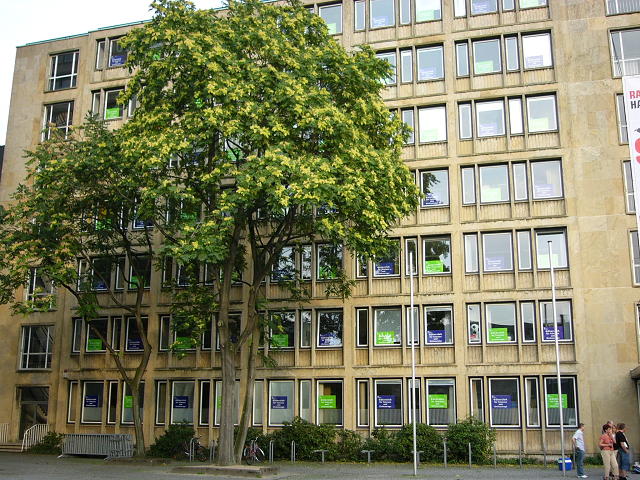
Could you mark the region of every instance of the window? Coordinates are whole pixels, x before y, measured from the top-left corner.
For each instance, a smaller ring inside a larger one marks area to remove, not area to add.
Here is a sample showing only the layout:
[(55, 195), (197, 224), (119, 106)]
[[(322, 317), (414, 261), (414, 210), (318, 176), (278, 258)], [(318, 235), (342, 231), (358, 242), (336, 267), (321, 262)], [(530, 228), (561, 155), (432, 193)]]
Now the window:
[(405, 275), (417, 275), (418, 271), (418, 242), (417, 238), (405, 238), (405, 259), (406, 263), (405, 268)]
[(542, 33), (538, 34), (522, 35), (522, 44), (524, 67), (526, 69), (547, 68), (553, 65), (551, 49), (551, 37), (549, 33)]
[(551, 259), (554, 268), (567, 268), (568, 264), (566, 246), (566, 232), (563, 230), (540, 230), (536, 232), (537, 258), (537, 265), (539, 269), (545, 269), (550, 267), (549, 262), (549, 254), (551, 254)]
[(497, 12), (498, 10), (497, 0), (470, 0), (471, 6), (471, 11), (472, 15), (477, 15)]
[(264, 380), (255, 380), (254, 385), (253, 409), (253, 413), (252, 417), (254, 426), (259, 426), (263, 425), (264, 400), (263, 396), (264, 388)]
[(521, 162), (512, 164), (513, 178), (514, 199), (517, 201), (523, 201), (528, 199), (527, 178), (527, 172), (526, 163)]
[(506, 62), (507, 71), (515, 71), (519, 70), (518, 36), (508, 36), (504, 38)]
[(370, 24), (371, 28), (377, 28), (395, 26), (395, 9), (394, 0), (370, 0)]
[(625, 13), (640, 12), (640, 3), (636, 0), (606, 0), (607, 12), (608, 15), (625, 14)]
[[(412, 310), (411, 307), (406, 307), (405, 313), (406, 319), (406, 344), (410, 346), (413, 338), (413, 345), (420, 345), (420, 322), (421, 324), (419, 308), (420, 307), (414, 306)], [(413, 333), (411, 322), (413, 318)]]
[(402, 402), (402, 380), (397, 379), (391, 380), (374, 380), (375, 396), (376, 401), (375, 410), (375, 426), (402, 426), (403, 422)]
[(545, 403), (546, 421), (548, 427), (560, 427), (560, 405), (562, 406), (563, 420), (563, 426), (577, 427), (578, 423), (577, 400), (575, 378), (571, 377), (561, 377), (560, 382), (560, 387), (561, 393), (559, 399), (557, 378), (553, 377), (545, 377)]
[(634, 29), (611, 31), (611, 39), (612, 59), (614, 76), (631, 75), (635, 75), (640, 74), (640, 29)]
[(419, 142), (423, 143), (430, 142), (447, 142), (447, 131), (446, 108), (445, 106), (433, 106), (431, 107), (423, 107), (418, 109), (419, 129)]
[(532, 189), (533, 199), (537, 200), (559, 198), (563, 197), (562, 175), (561, 168), (561, 164), (560, 160), (541, 161), (531, 162), (530, 167), (531, 167)]
[(530, 231), (526, 230), (524, 231), (518, 231), (516, 235), (517, 235), (518, 252), (518, 266), (519, 270), (532, 270), (531, 247), (531, 238)]
[(534, 8), (538, 7), (542, 7), (547, 5), (547, 0), (519, 0), (519, 3), (520, 9)]
[(356, 384), (357, 398), (357, 427), (367, 427), (369, 424), (369, 384), (368, 380), (357, 380)]
[(78, 284), (79, 291), (107, 291), (111, 286), (111, 276), (112, 264), (110, 258), (99, 258), (91, 258), (90, 261), (84, 260), (79, 261), (78, 269), (79, 273)]
[(455, 403), (455, 383), (454, 379), (426, 379), (427, 408), (427, 424), (435, 426), (445, 426), (456, 422)]
[(68, 423), (76, 423), (77, 407), (77, 399), (78, 381), (69, 381), (68, 396), (67, 422)]
[(428, 345), (449, 344), (453, 344), (453, 315), (451, 306), (425, 306), (425, 343)]
[(166, 425), (166, 411), (167, 389), (167, 381), (162, 380), (160, 381), (156, 381), (156, 396), (155, 394), (156, 402), (155, 421), (156, 425)]
[(510, 232), (505, 232), (501, 233), (482, 233), (483, 249), (483, 268), (485, 272), (504, 271), (509, 271), (513, 270), (512, 241), (512, 237)]
[(509, 129), (511, 135), (522, 135), (524, 132), (523, 116), (522, 103), (522, 98), (518, 97), (514, 98), (508, 98), (509, 120)]
[(469, 53), (468, 42), (462, 42), (456, 43), (456, 58), (457, 76), (461, 77), (465, 77), (469, 75)]
[(104, 119), (106, 120), (122, 118), (123, 114), (123, 105), (118, 102), (118, 96), (125, 90), (121, 89), (117, 89), (115, 90), (109, 90), (105, 92), (105, 96)]
[(536, 133), (557, 130), (556, 101), (554, 95), (547, 95), (543, 96), (527, 97), (528, 129), (530, 133)]
[[(56, 293), (53, 282), (46, 275), (42, 274), (42, 270), (37, 268), (32, 268), (30, 271), (29, 281), (27, 289), (27, 300), (33, 302), (50, 296)], [(51, 307), (53, 307), (53, 298), (52, 300)]]
[(422, 203), (422, 207), (447, 206), (449, 205), (449, 191), (448, 172), (447, 168), (442, 170), (432, 170), (420, 172), (421, 186), (421, 190), (423, 194)]
[(299, 403), (299, 414), (300, 418), (308, 422), (312, 422), (311, 395), (311, 380), (299, 380), (299, 390), (300, 394)]
[(401, 308), (378, 308), (374, 310), (374, 345), (378, 346), (401, 345), (402, 329)]
[(193, 424), (194, 402), (194, 393), (195, 385), (194, 381), (174, 381), (172, 384), (171, 420), (172, 424), (182, 423)]
[(464, 234), (465, 262), (465, 273), (476, 273), (479, 271), (478, 262), (478, 234)]
[(520, 427), (519, 396), (519, 383), (517, 378), (489, 378), (489, 385), (490, 407), (490, 422), (491, 426), (504, 427)]
[(286, 422), (292, 422), (294, 415), (294, 381), (285, 380), (287, 381), (269, 381), (269, 425), (273, 426), (282, 425)]
[(109, 55), (108, 66), (111, 67), (124, 66), (127, 60), (128, 53), (120, 44), (120, 38), (114, 39), (109, 39)]
[(77, 80), (78, 64), (79, 51), (71, 51), (73, 52), (68, 52), (52, 55), (50, 61), (50, 70), (48, 82), (48, 89), (51, 91), (76, 87)]
[(535, 342), (536, 338), (535, 311), (535, 307), (533, 302), (520, 302), (520, 308), (522, 331), (522, 342)]
[(480, 378), (470, 378), (470, 416), (484, 423), (484, 404), (483, 400), (484, 396), (483, 391), (483, 380)]
[[(134, 422), (133, 415), (133, 397), (130, 389), (125, 381), (123, 392), (121, 416), (121, 423), (126, 424), (131, 424)], [(139, 416), (142, 422), (144, 407), (144, 389), (145, 385), (144, 381), (139, 384), (139, 391), (138, 395), (139, 403)]]
[(328, 280), (337, 278), (339, 273), (343, 267), (343, 258), (342, 245), (320, 244), (317, 247), (317, 280)]
[(443, 45), (421, 48), (416, 50), (417, 62), (417, 73), (418, 81), (439, 80), (444, 79), (444, 76)]
[(85, 351), (88, 353), (106, 352), (106, 345), (104, 345), (103, 338), (106, 339), (108, 338), (107, 334), (108, 320), (107, 318), (99, 318), (85, 322), (87, 330), (86, 335), (86, 340)]
[(485, 313), (487, 325), (487, 343), (516, 343), (516, 312), (514, 303), (496, 303), (494, 304), (485, 304)]
[[(559, 341), (570, 341), (573, 339), (572, 334), (572, 323), (571, 302), (568, 300), (556, 300), (557, 329)], [(540, 308), (540, 312), (542, 335), (542, 342), (551, 342), (555, 341), (554, 328), (554, 323), (553, 306), (551, 301), (544, 301), (539, 304)]]
[(481, 137), (500, 136), (505, 134), (504, 102), (501, 100), (497, 101), (492, 101), (476, 102), (476, 114), (477, 136)]
[(296, 263), (295, 261), (296, 257), (295, 253), (296, 253), (294, 246), (287, 246), (283, 247), (279, 256), (274, 261), (271, 274), (271, 282), (290, 281), (295, 279), (296, 271)]
[(74, 101), (68, 101), (46, 105), (44, 111), (42, 141), (51, 139), (52, 133), (57, 129), (59, 134), (65, 138), (69, 135), (69, 130), (73, 122), (73, 117)]
[(451, 243), (450, 236), (436, 236), (432, 237), (423, 237), (423, 247), (424, 261), (423, 268), (424, 274), (429, 275), (451, 273)]
[(211, 397), (211, 382), (208, 380), (201, 380), (199, 383), (199, 412), (198, 421), (199, 425), (209, 425), (210, 419), (210, 408), (209, 408)]
[(415, 388), (414, 386), (412, 378), (407, 379), (407, 400), (408, 424), (412, 423), (414, 420), (414, 414), (416, 423), (422, 423), (421, 394), (421, 379), (416, 377)]
[(354, 3), (355, 8), (354, 19), (354, 30), (359, 31), (365, 29), (365, 0), (356, 0)]
[(270, 323), (271, 327), (270, 338), (270, 347), (277, 349), (289, 349), (294, 348), (295, 336), (295, 323), (296, 311), (287, 311), (285, 312), (274, 312), (270, 313)]
[[(220, 425), (221, 412), (222, 406), (222, 381), (220, 380), (215, 381), (216, 395), (214, 407), (214, 425)], [(234, 384), (233, 399), (233, 421), (234, 425), (238, 425), (239, 415), (239, 397), (240, 381), (236, 380)]]
[(635, 203), (634, 190), (632, 170), (630, 161), (623, 162), (624, 180), (624, 187), (626, 202), (626, 209), (627, 213), (635, 213)]
[(482, 342), (481, 325), (481, 321), (480, 304), (468, 304), (467, 307), (468, 338), (468, 344), (479, 344)]
[(407, 109), (402, 111), (402, 122), (410, 128), (410, 132), (408, 137), (405, 143), (408, 144), (415, 144), (415, 134), (414, 113), (414, 109)]
[(525, 384), (526, 416), (527, 427), (540, 427), (540, 420), (538, 382), (538, 378), (525, 378)]
[(118, 381), (108, 381), (108, 398), (107, 421), (108, 424), (115, 424), (116, 422), (117, 405), (118, 399)]
[(319, 16), (326, 22), (330, 36), (331, 35), (342, 33), (342, 4), (336, 4), (332, 5), (327, 5), (318, 7), (319, 12)]
[(342, 381), (328, 380), (319, 380), (317, 383), (317, 424), (326, 424), (340, 426), (343, 424), (343, 402)]
[(397, 80), (396, 54), (395, 52), (394, 52), (390, 52), (386, 53), (379, 53), (375, 55), (378, 59), (386, 61), (391, 67), (389, 75), (383, 80), (386, 85), (392, 85), (396, 84)]
[(619, 140), (621, 144), (629, 144), (628, 135), (625, 106), (624, 99), (624, 94), (616, 94), (616, 108), (618, 128), (619, 136)]
[(102, 423), (102, 415), (103, 397), (104, 385), (102, 381), (98, 382), (84, 382), (83, 387), (83, 396), (81, 420), (82, 423)]
[(482, 166), (479, 168), (480, 184), (480, 199), (481, 203), (505, 202), (509, 200), (509, 177), (507, 165), (495, 165), (491, 166)]
[(500, 49), (500, 39), (491, 39), (489, 40), (480, 40), (472, 42), (474, 61), (474, 74), (476, 75), (500, 72), (502, 71), (502, 63)]
[(299, 312), (300, 318), (300, 348), (309, 348), (311, 345), (311, 339), (312, 335), (311, 333), (312, 329), (311, 322), (311, 311), (305, 310)]
[(415, 19), (416, 23), (421, 22), (439, 20), (442, 18), (441, 5), (441, 0), (415, 0)]
[(633, 281), (634, 285), (640, 284), (640, 246), (638, 238), (638, 231), (630, 231), (631, 254), (631, 258), (633, 273)]
[(82, 318), (72, 318), (73, 328), (72, 349), (72, 353), (78, 353), (80, 352), (83, 322)]
[[(129, 352), (142, 351), (144, 350), (144, 345), (139, 331), (138, 330), (137, 323), (135, 317), (129, 317), (127, 319), (126, 342), (126, 346), (125, 350)], [(147, 317), (142, 318), (143, 329), (147, 332)]]
[(375, 259), (373, 263), (373, 267), (374, 277), (383, 277), (396, 276), (400, 275), (400, 241), (396, 239), (391, 241), (392, 244), (391, 251), (388, 256)]
[(343, 311), (317, 311), (317, 328), (318, 332), (317, 343), (317, 347), (342, 347), (343, 316)]
[(22, 326), (21, 356), (20, 369), (42, 369), (51, 368), (53, 344), (53, 332), (54, 326)]
[(357, 330), (356, 335), (357, 347), (364, 347), (368, 346), (368, 309), (365, 308), (361, 309), (356, 309), (356, 328)]
[(146, 255), (139, 255), (131, 258), (130, 271), (130, 278), (128, 285), (129, 290), (136, 290), (139, 284), (139, 280), (141, 280), (142, 286), (146, 289), (150, 288), (151, 278), (151, 272), (152, 268), (151, 257)]

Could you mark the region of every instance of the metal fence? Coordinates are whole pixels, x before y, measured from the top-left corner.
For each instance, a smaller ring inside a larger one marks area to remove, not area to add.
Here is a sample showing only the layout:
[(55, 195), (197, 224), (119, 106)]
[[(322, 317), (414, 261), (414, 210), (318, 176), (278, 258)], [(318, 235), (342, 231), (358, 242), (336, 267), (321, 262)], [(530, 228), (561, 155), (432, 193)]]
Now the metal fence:
[(108, 458), (118, 458), (131, 457), (133, 454), (133, 444), (131, 434), (67, 434), (63, 440), (62, 451), (62, 455), (87, 455), (104, 456)]
[(0, 444), (3, 444), (8, 443), (9, 435), (9, 424), (7, 423), (1, 423), (0, 426)]
[(42, 441), (45, 436), (49, 431), (49, 424), (36, 424), (26, 430), (24, 433), (22, 444), (21, 451), (24, 451), (29, 449)]

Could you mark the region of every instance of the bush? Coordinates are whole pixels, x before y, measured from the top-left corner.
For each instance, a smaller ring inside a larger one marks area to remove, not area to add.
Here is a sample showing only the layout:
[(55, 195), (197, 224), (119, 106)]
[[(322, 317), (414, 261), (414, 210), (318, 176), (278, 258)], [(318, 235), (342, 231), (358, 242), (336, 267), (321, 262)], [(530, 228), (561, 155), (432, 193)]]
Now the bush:
[(472, 461), (477, 464), (489, 463), (492, 453), (492, 447), (495, 440), (495, 432), (490, 429), (489, 425), (471, 417), (457, 424), (449, 424), (447, 434), (446, 432), (448, 456), (449, 460), (464, 462), (468, 461), (468, 444), (471, 443), (472, 453)]
[(360, 461), (364, 459), (361, 452), (364, 447), (364, 440), (358, 433), (350, 430), (345, 429), (337, 431), (337, 441), (330, 447), (328, 454), (328, 458), (334, 461)]
[(372, 458), (376, 460), (389, 461), (397, 461), (400, 455), (398, 448), (398, 444), (396, 440), (396, 436), (395, 432), (381, 428), (375, 428), (371, 437), (366, 439), (364, 443), (364, 449), (369, 450), (373, 450)]
[(174, 459), (184, 458), (186, 449), (190, 439), (195, 436), (195, 432), (191, 425), (183, 424), (172, 424), (167, 429), (162, 436), (156, 439), (156, 441), (149, 449), (147, 453), (148, 457), (169, 458), (176, 458)]
[(62, 451), (62, 441), (64, 437), (64, 434), (59, 434), (53, 431), (49, 431), (40, 442), (32, 447), (28, 451), (29, 453), (40, 454), (49, 454), (60, 455)]
[(593, 455), (591, 456), (585, 456), (584, 460), (584, 464), (587, 465), (603, 465), (603, 461), (601, 456), (599, 455)]
[(316, 460), (319, 455), (312, 452), (321, 449), (330, 450), (335, 441), (336, 433), (335, 427), (328, 425), (315, 425), (297, 417), (290, 423), (285, 423), (284, 427), (268, 436), (264, 437), (267, 448), (269, 440), (274, 440), (274, 458), (286, 459), (290, 458), (291, 446), (291, 442), (295, 440), (296, 450), (296, 459), (301, 460)]
[[(443, 458), (443, 436), (433, 427), (426, 424), (416, 424), (417, 450), (422, 452), (421, 457), (422, 461), (429, 462), (440, 462)], [(397, 461), (412, 461), (413, 457), (413, 428), (411, 423), (403, 426), (396, 434), (397, 451), (398, 455)]]

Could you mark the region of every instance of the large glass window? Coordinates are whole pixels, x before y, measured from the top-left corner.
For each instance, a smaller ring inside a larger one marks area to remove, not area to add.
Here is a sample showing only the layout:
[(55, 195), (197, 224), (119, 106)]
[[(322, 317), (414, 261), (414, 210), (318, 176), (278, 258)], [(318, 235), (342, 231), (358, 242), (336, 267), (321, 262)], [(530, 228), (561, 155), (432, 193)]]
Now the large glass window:
[(419, 108), (418, 114), (419, 118), (419, 141), (423, 143), (428, 142), (445, 142), (447, 139), (447, 131), (446, 106), (435, 106), (433, 107), (427, 107)]
[(278, 257), (274, 261), (271, 274), (271, 282), (287, 281), (295, 280), (296, 270), (295, 254), (296, 252), (294, 246), (285, 246)]
[(516, 427), (520, 426), (519, 396), (519, 383), (517, 378), (490, 378), (489, 383), (490, 409), (490, 422), (491, 426), (507, 427)]
[(401, 345), (402, 329), (401, 308), (378, 308), (374, 310), (375, 326), (375, 346)]
[(339, 426), (343, 424), (343, 400), (342, 381), (330, 380), (321, 380), (317, 382), (317, 423), (335, 425)]
[(364, 347), (368, 346), (368, 309), (365, 308), (361, 309), (356, 309), (356, 338), (358, 347)]
[(326, 311), (322, 310), (317, 312), (317, 328), (318, 332), (317, 343), (317, 347), (342, 347), (343, 318), (343, 311)]
[(571, 377), (561, 377), (560, 384), (561, 395), (558, 395), (558, 385), (557, 378), (546, 377), (545, 380), (545, 406), (547, 425), (548, 427), (560, 426), (560, 406), (562, 406), (563, 420), (563, 426), (577, 427), (578, 421), (577, 400), (575, 378)]
[(522, 38), (522, 45), (524, 61), (524, 68), (527, 69), (551, 67), (553, 65), (551, 49), (551, 37), (549, 33), (539, 33), (541, 34), (523, 35)]
[(286, 311), (284, 312), (271, 312), (270, 317), (271, 332), (270, 339), (270, 347), (277, 349), (289, 349), (294, 348), (295, 336), (295, 319), (296, 315), (295, 311)]
[(536, 232), (537, 260), (537, 264), (538, 268), (549, 268), (549, 253), (551, 248), (551, 259), (554, 268), (567, 268), (568, 264), (566, 246), (566, 234), (564, 230), (540, 230)]
[(331, 35), (342, 33), (342, 4), (336, 4), (334, 5), (319, 6), (319, 14), (322, 19), (326, 22), (330, 36)]
[(356, 31), (365, 30), (365, 0), (356, 0), (354, 3), (354, 30)]
[(286, 422), (292, 422), (294, 414), (294, 381), (271, 381), (269, 384), (269, 425), (282, 425)]
[(410, 128), (409, 136), (406, 141), (406, 144), (410, 145), (415, 143), (415, 130), (414, 113), (414, 109), (403, 109), (402, 112), (402, 120), (406, 126)]
[(508, 271), (513, 270), (512, 237), (510, 232), (503, 232), (499, 233), (482, 233), (483, 247), (483, 267), (485, 272), (502, 271)]
[(79, 51), (74, 51), (57, 54), (51, 56), (51, 60), (48, 87), (49, 90), (57, 90), (75, 87), (77, 80), (78, 65)]
[(105, 96), (104, 119), (106, 120), (122, 118), (123, 114), (123, 104), (118, 103), (118, 99), (119, 95), (123, 92), (123, 89), (117, 89), (113, 90), (105, 91)]
[(424, 196), (422, 199), (422, 207), (445, 206), (449, 205), (449, 185), (448, 170), (444, 169), (445, 170), (432, 170), (420, 172), (421, 184), (421, 189)]
[(386, 61), (391, 67), (391, 71), (388, 76), (384, 78), (384, 83), (387, 85), (392, 85), (396, 84), (397, 80), (397, 65), (396, 61), (397, 61), (395, 52), (387, 52), (381, 53), (376, 54), (376, 58)]
[(61, 135), (65, 138), (68, 136), (69, 130), (73, 122), (73, 117), (74, 101), (69, 101), (46, 105), (45, 108), (43, 122), (43, 131), (42, 140), (50, 140), (53, 131), (58, 130)]
[(496, 101), (490, 101), (478, 102), (475, 104), (476, 110), (476, 114), (477, 136), (482, 137), (499, 136), (505, 134), (504, 102), (501, 99)]
[(423, 270), (426, 275), (449, 273), (451, 272), (451, 241), (450, 236), (435, 236), (433, 237), (427, 237), (423, 238), (423, 251), (424, 257)]
[[(420, 312), (418, 307), (413, 307), (413, 309), (410, 307), (406, 307), (405, 313), (406, 317), (406, 344), (410, 346), (412, 338), (415, 345), (420, 345), (420, 325), (421, 321), (420, 316)], [(413, 333), (411, 322), (413, 318)]]
[(370, 0), (370, 24), (371, 28), (389, 27), (395, 25), (395, 4), (394, 0)]
[(453, 344), (453, 315), (451, 306), (425, 306), (425, 342), (430, 345), (449, 344)]
[(445, 78), (444, 77), (443, 45), (436, 46), (417, 49), (416, 53), (418, 66), (418, 81), (431, 80), (437, 80)]
[(317, 247), (317, 280), (335, 279), (342, 269), (343, 259), (342, 245), (324, 244), (319, 244)]
[(557, 130), (556, 101), (555, 95), (548, 95), (544, 96), (527, 97), (528, 129), (529, 133), (534, 133)]
[(445, 426), (456, 422), (455, 405), (455, 383), (454, 379), (427, 379), (426, 384), (427, 412), (427, 424), (435, 426)]
[(87, 326), (85, 351), (88, 353), (97, 352), (102, 352), (106, 351), (106, 345), (104, 345), (103, 338), (107, 340), (107, 328), (108, 320), (105, 318), (91, 320), (86, 322), (86, 328)]
[(460, 77), (465, 77), (469, 75), (469, 55), (468, 42), (462, 42), (456, 43), (456, 57), (457, 75)]
[(199, 425), (209, 425), (210, 419), (210, 411), (211, 389), (211, 382), (208, 380), (201, 380), (199, 383), (199, 416), (198, 421)]
[(375, 380), (375, 397), (376, 401), (375, 410), (375, 426), (400, 426), (403, 424), (402, 399), (402, 380), (398, 379), (396, 380)]
[[(125, 424), (129, 424), (133, 423), (133, 397), (130, 388), (125, 382), (124, 385), (122, 402), (121, 419), (121, 423)], [(143, 419), (144, 403), (144, 391), (145, 383), (141, 382), (139, 386), (139, 415), (141, 420)]]
[[(144, 350), (144, 346), (141, 335), (138, 329), (136, 319), (132, 317), (127, 318), (126, 343), (125, 351), (140, 351)], [(142, 320), (143, 328), (146, 333), (147, 327), (147, 319), (145, 316)]]
[[(571, 302), (568, 300), (558, 300), (556, 303), (557, 328), (559, 341), (570, 341), (573, 339), (572, 334), (572, 319)], [(554, 328), (553, 306), (551, 301), (544, 301), (539, 304), (540, 308), (541, 326), (542, 331), (541, 333), (543, 342), (551, 342), (555, 341)]]
[[(222, 381), (218, 379), (215, 383), (216, 395), (214, 407), (214, 425), (220, 425), (221, 414), (222, 408)], [(239, 415), (239, 402), (240, 382), (236, 381), (234, 384), (233, 401), (233, 421), (234, 425), (238, 425)]]
[(311, 311), (305, 310), (299, 312), (300, 318), (300, 348), (309, 348), (311, 345), (312, 332), (311, 321)]
[(194, 381), (174, 381), (172, 385), (171, 418), (171, 423), (182, 423), (193, 424), (194, 418), (194, 391), (195, 385)]
[[(55, 293), (55, 288), (52, 280), (49, 279), (48, 276), (42, 273), (41, 269), (31, 267), (29, 277), (29, 283), (27, 289), (27, 300), (34, 301), (48, 297)], [(51, 306), (53, 308), (53, 298)]]
[(479, 168), (480, 178), (480, 200), (482, 203), (503, 202), (509, 201), (509, 174), (507, 165), (495, 165), (491, 166), (482, 166)]
[(563, 195), (561, 164), (560, 160), (550, 160), (546, 161), (537, 161), (531, 163), (531, 174), (533, 186), (532, 191), (534, 200), (535, 199), (561, 198)]
[(500, 48), (500, 39), (491, 39), (489, 40), (481, 40), (472, 42), (474, 59), (474, 74), (478, 75), (498, 72), (502, 72), (502, 66)]
[(485, 311), (487, 326), (487, 343), (516, 343), (516, 312), (514, 303), (496, 303), (494, 304), (485, 304)]
[(464, 167), (461, 169), (462, 181), (462, 199), (464, 205), (475, 204), (476, 202), (476, 190), (475, 175), (475, 171), (474, 167)]
[(518, 259), (518, 266), (519, 270), (532, 270), (531, 245), (531, 236), (529, 230), (517, 231)]
[(120, 43), (119, 39), (110, 39), (110, 46), (108, 67), (124, 66), (127, 60), (128, 54), (127, 50), (122, 47)]
[(400, 275), (400, 240), (392, 240), (392, 251), (387, 256), (375, 259), (373, 263), (374, 277), (384, 277)]
[(51, 368), (52, 353), (53, 347), (53, 325), (39, 326), (22, 326), (21, 356), (20, 369), (40, 369)]
[(102, 423), (102, 418), (103, 396), (104, 386), (103, 382), (85, 382), (83, 386), (83, 398), (81, 419), (82, 423)]

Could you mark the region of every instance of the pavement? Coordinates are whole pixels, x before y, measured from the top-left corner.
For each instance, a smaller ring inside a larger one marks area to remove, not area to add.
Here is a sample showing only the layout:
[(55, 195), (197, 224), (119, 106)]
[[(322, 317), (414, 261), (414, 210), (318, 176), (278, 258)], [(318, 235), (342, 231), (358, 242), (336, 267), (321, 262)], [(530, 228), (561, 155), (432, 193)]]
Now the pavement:
[[(138, 462), (107, 462), (102, 459), (77, 457), (59, 459), (54, 456), (6, 453), (0, 453), (0, 480), (195, 480), (205, 478), (223, 480), (236, 479), (240, 477), (182, 474), (172, 473), (171, 470), (180, 465), (189, 465), (185, 462), (158, 463)], [(293, 464), (289, 462), (277, 462), (273, 464), (280, 469), (278, 475), (264, 478), (276, 479), (307, 480), (333, 479), (342, 480), (364, 478), (386, 480), (413, 478), (413, 464), (365, 463), (343, 463), (297, 462)], [(562, 479), (562, 473), (556, 467), (526, 466), (522, 469), (517, 466), (479, 467), (472, 468), (457, 466), (445, 468), (441, 465), (420, 465), (417, 478), (424, 479), (488, 480), (509, 479), (535, 480), (540, 479)], [(596, 480), (602, 476), (602, 467), (586, 467), (586, 473), (591, 479)], [(572, 479), (576, 478), (575, 470), (566, 472), (566, 477)], [(633, 480), (640, 480), (640, 475), (629, 476)]]

